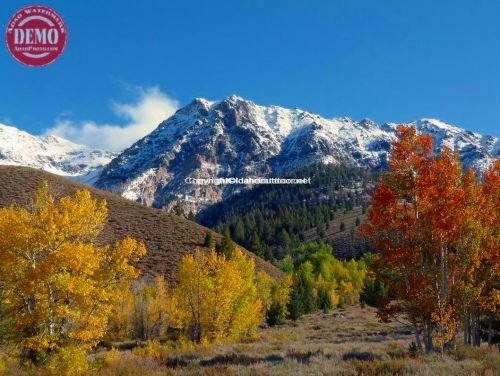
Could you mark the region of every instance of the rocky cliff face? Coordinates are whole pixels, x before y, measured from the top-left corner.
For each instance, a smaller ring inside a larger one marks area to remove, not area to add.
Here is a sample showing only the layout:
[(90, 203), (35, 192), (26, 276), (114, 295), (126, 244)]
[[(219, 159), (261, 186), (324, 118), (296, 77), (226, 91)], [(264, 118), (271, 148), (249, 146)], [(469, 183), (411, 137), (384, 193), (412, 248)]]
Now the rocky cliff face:
[[(317, 115), (297, 109), (292, 110), (274, 106), (260, 106), (236, 96), (231, 96), (221, 101), (215, 102), (197, 98), (159, 125), (152, 133), (140, 140), (124, 151), (103, 169), (96, 183), (98, 187), (116, 192), (127, 198), (152, 206), (171, 208), (175, 202), (181, 201), (186, 209), (195, 211), (209, 204), (219, 201), (243, 188), (237, 185), (205, 186), (187, 184), (185, 178), (252, 177), (278, 176), (313, 163), (344, 163), (371, 168), (379, 168), (385, 164), (391, 141), (395, 138), (395, 124), (379, 125), (367, 119), (358, 122), (348, 118), (325, 119)], [(471, 166), (477, 170), (485, 169), (499, 153), (499, 139), (470, 132), (433, 119), (423, 119), (413, 123), (419, 131), (431, 134), (434, 138), (434, 144), (436, 151), (446, 145), (459, 152), (466, 167)]]

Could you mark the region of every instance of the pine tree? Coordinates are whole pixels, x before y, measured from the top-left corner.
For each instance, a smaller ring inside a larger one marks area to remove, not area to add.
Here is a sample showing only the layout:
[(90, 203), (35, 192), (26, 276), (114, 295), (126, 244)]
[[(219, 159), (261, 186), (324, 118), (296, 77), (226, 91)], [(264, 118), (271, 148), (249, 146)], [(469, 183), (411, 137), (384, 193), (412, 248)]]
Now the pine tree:
[(242, 220), (238, 217), (234, 225), (232, 234), (235, 241), (241, 244), (245, 244), (245, 230), (244, 225)]
[(181, 203), (179, 202), (177, 202), (174, 206), (172, 210), (173, 210), (174, 214), (178, 216), (184, 217), (184, 209)]
[(251, 244), (249, 249), (254, 253), (259, 256), (263, 256), (264, 255), (264, 251), (259, 237), (256, 231), (254, 231), (251, 238)]
[(266, 323), (271, 326), (281, 325), (285, 323), (286, 319), (286, 308), (284, 305), (277, 301), (272, 301), (272, 302), (266, 313)]
[(314, 279), (312, 273), (313, 268), (311, 263), (308, 261), (300, 265), (296, 274), (296, 280), (293, 288), (297, 290), (301, 300), (303, 309), (303, 313), (310, 313), (314, 311), (317, 307), (316, 302), (316, 295), (314, 287)]
[(288, 232), (285, 228), (282, 228), (279, 233), (278, 236), (277, 242), (284, 250), (288, 250), (291, 244), (291, 241), (290, 236)]
[(227, 259), (231, 258), (235, 248), (234, 243), (230, 237), (230, 233), (228, 228), (227, 227), (224, 231), (224, 236), (219, 248), (217, 251), (219, 254), (223, 254)]
[(216, 244), (215, 242), (214, 235), (212, 230), (207, 230), (205, 237), (204, 244), (204, 246), (210, 249), (215, 249)]
[(323, 310), (326, 313), (332, 309), (332, 302), (330, 297), (331, 293), (327, 287), (323, 285), (319, 287), (318, 292), (318, 308)]
[(316, 228), (316, 232), (318, 236), (320, 239), (325, 237), (325, 231), (326, 227), (324, 223), (321, 221), (317, 221)]
[(294, 281), (288, 305), (288, 314), (289, 318), (295, 321), (299, 319), (305, 312), (304, 307), (302, 293), (296, 281)]

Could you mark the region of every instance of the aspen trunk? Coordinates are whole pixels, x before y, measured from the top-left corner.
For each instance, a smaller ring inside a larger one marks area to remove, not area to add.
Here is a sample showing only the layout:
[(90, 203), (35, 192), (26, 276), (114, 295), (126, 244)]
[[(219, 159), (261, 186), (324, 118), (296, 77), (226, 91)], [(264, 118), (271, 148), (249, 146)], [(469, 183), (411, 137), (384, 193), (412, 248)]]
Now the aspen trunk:
[(472, 345), (472, 327), (470, 318), (467, 318), (468, 336), (467, 344), (470, 345)]
[(416, 327), (415, 332), (416, 345), (418, 350), (420, 353), (422, 350), (422, 345), (420, 337), (420, 333), (418, 329)]
[(492, 322), (493, 320), (491, 316), (489, 317), (488, 328), (488, 346), (491, 350), (492, 344), (492, 333), (493, 329), (492, 326)]
[(464, 333), (463, 341), (464, 345), (467, 345), (468, 343), (468, 321), (466, 316), (464, 314), (463, 321), (463, 327)]
[(433, 350), (432, 333), (432, 327), (430, 322), (425, 325), (425, 336), (426, 352), (428, 353), (432, 351)]

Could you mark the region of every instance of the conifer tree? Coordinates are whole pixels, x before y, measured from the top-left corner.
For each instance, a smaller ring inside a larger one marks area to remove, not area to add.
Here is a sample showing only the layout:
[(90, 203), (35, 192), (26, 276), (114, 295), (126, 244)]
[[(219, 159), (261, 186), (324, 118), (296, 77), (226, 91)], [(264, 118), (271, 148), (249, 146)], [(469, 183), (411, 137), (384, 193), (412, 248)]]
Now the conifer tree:
[(205, 237), (204, 244), (204, 246), (210, 249), (215, 249), (216, 244), (215, 242), (214, 235), (212, 230), (207, 230)]
[(295, 321), (299, 319), (305, 312), (304, 307), (302, 291), (299, 287), (298, 281), (294, 280), (291, 293), (290, 298), (288, 305), (288, 314), (289, 318)]
[(223, 254), (229, 260), (232, 256), (233, 252), (235, 248), (234, 243), (231, 238), (230, 233), (228, 228), (226, 228), (224, 232), (224, 236), (219, 248), (218, 251), (219, 254)]

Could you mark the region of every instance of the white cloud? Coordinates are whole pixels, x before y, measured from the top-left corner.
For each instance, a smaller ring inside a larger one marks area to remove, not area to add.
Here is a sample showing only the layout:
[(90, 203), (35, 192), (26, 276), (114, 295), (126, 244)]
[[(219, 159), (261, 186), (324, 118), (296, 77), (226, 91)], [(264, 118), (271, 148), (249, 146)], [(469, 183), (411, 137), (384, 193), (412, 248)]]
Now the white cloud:
[(65, 138), (77, 143), (87, 145), (94, 147), (119, 151), (131, 145), (136, 141), (148, 134), (156, 128), (160, 122), (171, 116), (179, 107), (179, 103), (165, 94), (157, 87), (152, 87), (145, 89), (138, 89), (139, 93), (139, 97), (137, 102), (132, 104), (127, 104), (113, 103), (113, 112), (119, 117), (127, 121), (127, 124), (123, 126), (112, 124), (99, 124), (93, 121), (82, 121), (76, 122), (72, 120), (57, 120), (55, 126), (45, 131), (45, 135), (54, 135)]

